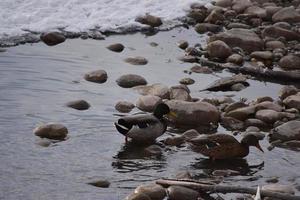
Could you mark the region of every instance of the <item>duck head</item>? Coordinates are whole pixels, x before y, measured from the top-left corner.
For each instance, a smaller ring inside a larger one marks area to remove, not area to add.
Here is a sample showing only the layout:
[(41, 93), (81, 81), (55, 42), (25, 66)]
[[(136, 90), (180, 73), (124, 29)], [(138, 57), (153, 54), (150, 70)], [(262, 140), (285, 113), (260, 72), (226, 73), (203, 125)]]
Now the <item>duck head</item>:
[(155, 117), (159, 118), (157, 119), (162, 119), (164, 115), (169, 115), (175, 117), (176, 117), (176, 114), (174, 112), (170, 111), (170, 109), (168, 105), (164, 103), (161, 103), (157, 105), (153, 113)]
[(264, 152), (259, 143), (259, 138), (257, 136), (250, 134), (249, 134), (245, 136), (244, 137), (241, 141), (241, 144), (243, 144), (247, 146), (253, 146), (260, 150), (260, 151)]

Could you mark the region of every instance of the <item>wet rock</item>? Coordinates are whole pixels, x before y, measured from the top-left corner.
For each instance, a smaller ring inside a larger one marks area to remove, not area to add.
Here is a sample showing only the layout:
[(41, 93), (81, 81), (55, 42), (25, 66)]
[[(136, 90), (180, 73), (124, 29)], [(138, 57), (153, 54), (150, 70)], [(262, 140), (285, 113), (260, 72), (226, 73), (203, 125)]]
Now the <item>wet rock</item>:
[(123, 75), (116, 80), (117, 84), (121, 87), (126, 88), (130, 88), (136, 86), (142, 85), (146, 85), (147, 83), (147, 81), (141, 76), (133, 74), (126, 74), (128, 75)]
[(268, 51), (254, 51), (256, 52), (252, 52), (250, 55), (251, 58), (254, 58), (258, 60), (271, 60), (273, 59), (273, 55), (272, 52)]
[(184, 143), (184, 140), (185, 138), (181, 136), (172, 136), (174, 137), (169, 137), (164, 140), (164, 144), (171, 146), (178, 146)]
[(264, 45), (263, 41), (262, 41), (256, 33), (250, 30), (246, 29), (237, 28), (233, 28), (225, 32), (219, 33), (211, 37), (210, 36), (210, 41), (221, 40), (231, 47), (231, 48), (235, 47), (239, 47), (243, 49), (244, 51), (249, 52), (258, 51), (262, 49)]
[(46, 138), (42, 138), (40, 139), (35, 143), (38, 145), (43, 147), (47, 147), (51, 145), (52, 144), (51, 140), (50, 140)]
[(228, 29), (237, 28), (249, 29), (252, 28), (248, 25), (241, 23), (231, 23), (227, 25), (227, 27)]
[(197, 22), (200, 23), (204, 21), (207, 15), (207, 8), (203, 6), (199, 6), (201, 7), (194, 8), (190, 10), (187, 16), (193, 19)]
[(183, 40), (180, 40), (177, 44), (178, 47), (182, 49), (186, 49), (189, 45), (187, 41)]
[(246, 127), (248, 128), (244, 131), (249, 132), (258, 132), (261, 130), (257, 127), (253, 126), (248, 126), (250, 127)]
[(267, 37), (274, 38), (284, 37), (285, 39), (289, 41), (294, 40), (300, 40), (300, 35), (297, 33), (291, 30), (290, 30), (275, 26), (267, 26), (262, 32), (262, 37), (267, 38)]
[(244, 129), (244, 123), (241, 121), (235, 118), (231, 117), (221, 117), (221, 122), (220, 122), (222, 126), (228, 130), (240, 130)]
[(290, 113), (299, 114), (299, 110), (295, 108), (289, 108), (291, 109), (286, 109), (285, 112)]
[(162, 151), (161, 147), (160, 147), (157, 145), (152, 145), (144, 149), (145, 154), (149, 156), (158, 156), (162, 155)]
[(156, 107), (159, 103), (162, 103), (162, 99), (160, 97), (152, 95), (147, 95), (145, 96), (140, 96), (137, 101), (136, 104), (137, 108), (138, 108), (143, 111), (148, 112), (153, 112)]
[(265, 182), (270, 183), (276, 183), (280, 180), (277, 180), (280, 178), (276, 177), (272, 177), (265, 180), (267, 181)]
[(188, 55), (186, 55), (178, 58), (180, 61), (192, 63), (197, 62), (198, 59), (194, 56)]
[(79, 110), (85, 110), (89, 109), (90, 105), (89, 103), (84, 100), (74, 100), (76, 101), (71, 101), (66, 104), (67, 107), (73, 108)]
[(228, 113), (229, 112), (236, 109), (247, 107), (248, 105), (243, 102), (236, 102), (232, 103), (227, 106), (225, 106), (227, 107), (223, 110)]
[(219, 20), (220, 22), (224, 21), (225, 17), (224, 18), (223, 11), (220, 9), (215, 9), (211, 11), (209, 15), (208, 15), (204, 21), (209, 23), (214, 24), (218, 22)]
[(257, 6), (251, 6), (247, 8), (244, 12), (246, 14), (254, 15), (260, 18), (265, 18), (267, 17), (267, 13), (266, 10)]
[(284, 105), (288, 108), (295, 108), (299, 110), (300, 110), (300, 93), (297, 93), (297, 95), (293, 95), (289, 96), (283, 100)]
[(65, 41), (66, 40), (65, 36), (61, 33), (57, 32), (47, 32), (49, 33), (45, 33), (41, 34), (40, 38), (43, 42), (49, 46), (53, 46), (61, 43)]
[(272, 16), (277, 12), (283, 8), (281, 7), (279, 7), (275, 5), (269, 5), (271, 6), (267, 6), (263, 8), (265, 9), (267, 14), (266, 18), (269, 22), (270, 21), (272, 20)]
[(183, 85), (180, 85), (176, 86), (172, 86), (169, 91), (170, 95), (170, 99), (186, 101), (191, 101), (192, 99), (190, 95), (190, 92), (188, 88), (186, 87), (188, 86)]
[(240, 175), (240, 172), (239, 171), (231, 170), (214, 170), (212, 173), (212, 175), (217, 176), (224, 176), (222, 177), (235, 176)]
[(186, 85), (190, 85), (195, 83), (195, 80), (194, 80), (190, 78), (184, 78), (180, 80), (179, 83), (182, 84)]
[(170, 200), (197, 200), (199, 193), (196, 191), (185, 187), (179, 186), (170, 186), (167, 190), (168, 195)]
[(158, 83), (155, 84), (147, 86), (138, 86), (134, 88), (139, 94), (144, 95), (152, 95), (157, 96), (163, 99), (169, 99), (170, 96), (169, 89), (168, 87), (162, 84)]
[(146, 58), (139, 56), (135, 57), (130, 57), (125, 59), (124, 61), (130, 64), (135, 65), (145, 65), (149, 62), (148, 61)]
[(241, 55), (237, 54), (233, 54), (229, 56), (226, 61), (232, 63), (239, 65), (242, 65), (244, 61), (243, 57)]
[(209, 74), (213, 73), (213, 70), (208, 67), (204, 66), (202, 66), (196, 65), (192, 67), (191, 70), (192, 72), (197, 73)]
[(150, 197), (151, 199), (152, 200), (162, 200), (164, 199), (166, 195), (166, 191), (165, 190), (162, 186), (155, 184), (150, 184), (146, 185), (143, 185), (139, 186), (135, 189), (134, 193), (142, 193)]
[(88, 184), (92, 185), (96, 187), (107, 188), (110, 186), (110, 182), (107, 180), (99, 180), (92, 182), (88, 183)]
[(296, 23), (300, 22), (300, 13), (296, 11), (297, 10), (293, 7), (285, 7), (287, 8), (283, 8), (277, 12), (272, 16), (272, 21), (275, 22), (281, 22)]
[(171, 110), (175, 112), (177, 116), (173, 121), (174, 124), (179, 125), (188, 125), (193, 126), (198, 125), (210, 125), (211, 123), (216, 124), (219, 120), (220, 114), (217, 108), (214, 106), (208, 103), (202, 102), (189, 102), (178, 100), (171, 100), (166, 102), (169, 106)]
[(125, 200), (151, 200), (151, 198), (145, 194), (141, 193), (134, 193), (130, 195), (125, 198)]
[(275, 192), (284, 193), (291, 194), (295, 194), (293, 187), (292, 187), (288, 185), (274, 184), (270, 184), (268, 185), (264, 185), (262, 188), (262, 190), (270, 191)]
[(231, 7), (232, 3), (232, 0), (217, 0), (216, 2), (216, 6), (227, 8), (227, 7)]
[(124, 50), (124, 46), (120, 43), (116, 43), (114, 44), (110, 44), (112, 45), (107, 46), (107, 50), (108, 49), (115, 52), (122, 52)]
[(281, 49), (285, 48), (285, 44), (283, 42), (279, 41), (269, 41), (265, 43), (265, 44), (266, 49), (275, 50), (273, 49), (283, 48)]
[(255, 102), (258, 103), (265, 102), (266, 101), (273, 102), (274, 101), (271, 97), (267, 96), (262, 96), (264, 97), (258, 97)]
[(245, 127), (248, 127), (253, 126), (257, 127), (261, 129), (265, 129), (269, 125), (261, 120), (253, 118), (252, 118), (245, 120), (245, 124), (244, 122)]
[(249, 0), (233, 0), (232, 9), (236, 11), (237, 13), (241, 13), (245, 11), (245, 9), (246, 9), (251, 6), (252, 6), (252, 2)]
[(271, 123), (272, 124), (276, 121), (280, 119), (281, 119), (282, 115), (281, 116), (279, 112), (273, 110), (265, 109), (266, 110), (261, 110), (257, 111), (255, 116), (256, 118), (261, 120), (267, 123)]
[(252, 117), (250, 116), (254, 116), (255, 112), (255, 106), (249, 106), (247, 107), (239, 108), (231, 111), (225, 114), (225, 116), (230, 117), (232, 117), (241, 121), (245, 121), (246, 119)]
[(203, 33), (209, 32), (216, 33), (222, 30), (222, 27), (219, 25), (212, 24), (208, 23), (198, 23), (197, 25), (196, 23), (195, 30), (196, 32), (200, 34), (205, 34)]
[(59, 140), (64, 140), (68, 133), (68, 130), (64, 125), (60, 124), (52, 123), (48, 123), (50, 124), (47, 124), (39, 126), (33, 130), (33, 133), (37, 136), (42, 137), (40, 138), (45, 138)]
[(257, 111), (260, 110), (266, 109), (273, 110), (279, 112), (280, 112), (284, 109), (279, 105), (269, 101), (265, 101), (260, 103), (259, 103), (255, 105)]
[(177, 179), (192, 179), (192, 174), (191, 176), (190, 172), (186, 171), (181, 171), (183, 172), (178, 172), (175, 177)]
[(194, 129), (191, 129), (186, 131), (182, 134), (182, 138), (183, 136), (185, 140), (187, 140), (198, 137), (200, 134), (199, 132)]
[(232, 50), (231, 49), (225, 42), (219, 40), (215, 40), (217, 41), (210, 42), (207, 47), (208, 55), (212, 58), (226, 59), (228, 57), (232, 54)]
[(136, 106), (132, 103), (127, 101), (120, 101), (116, 103), (115, 108), (118, 111), (122, 113), (128, 113), (132, 111), (132, 109)]
[(281, 68), (289, 70), (298, 69), (300, 69), (300, 57), (290, 54), (281, 58), (278, 64)]
[(300, 141), (298, 140), (293, 140), (285, 142), (282, 144), (284, 145), (291, 148), (300, 148)]
[(232, 91), (240, 91), (246, 88), (246, 86), (245, 85), (241, 83), (238, 83), (231, 86), (231, 88)]
[(98, 83), (102, 83), (106, 82), (108, 77), (106, 71), (102, 70), (95, 70), (97, 71), (93, 71), (88, 73), (84, 75), (84, 79), (88, 81)]
[(283, 100), (287, 97), (291, 95), (297, 94), (298, 90), (295, 86), (291, 85), (287, 86), (282, 87), (280, 91), (279, 92), (279, 97), (282, 101)]
[(147, 14), (144, 16), (140, 16), (135, 19), (135, 21), (139, 22), (139, 23), (148, 25), (152, 27), (157, 27), (161, 25), (162, 25), (162, 21), (161, 18), (151, 15)]
[(240, 74), (229, 77), (225, 77), (218, 80), (217, 80), (211, 84), (206, 88), (203, 90), (214, 91), (226, 91), (230, 90), (232, 85), (239, 83), (244, 83), (242, 84), (247, 85), (246, 79), (247, 80), (246, 76)]

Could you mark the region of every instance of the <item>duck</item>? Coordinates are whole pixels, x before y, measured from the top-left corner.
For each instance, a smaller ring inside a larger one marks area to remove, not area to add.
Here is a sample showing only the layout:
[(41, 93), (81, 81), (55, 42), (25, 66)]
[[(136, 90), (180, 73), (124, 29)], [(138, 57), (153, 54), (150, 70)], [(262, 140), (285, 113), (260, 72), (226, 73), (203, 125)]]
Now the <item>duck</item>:
[(127, 143), (129, 137), (133, 142), (142, 143), (151, 143), (155, 141), (159, 136), (163, 135), (167, 128), (167, 122), (164, 116), (172, 117), (176, 117), (176, 114), (170, 110), (169, 106), (165, 103), (159, 103), (155, 108), (153, 113), (138, 114), (119, 118), (117, 122), (115, 122), (115, 126), (118, 132), (125, 136), (125, 142)]
[(202, 135), (192, 139), (186, 141), (191, 144), (192, 150), (210, 158), (211, 160), (228, 159), (242, 158), (247, 156), (249, 153), (249, 147), (252, 146), (257, 147), (260, 151), (264, 152), (259, 143), (259, 138), (252, 134), (246, 134), (242, 139), (240, 143), (235, 137), (228, 134), (214, 134), (212, 135)]

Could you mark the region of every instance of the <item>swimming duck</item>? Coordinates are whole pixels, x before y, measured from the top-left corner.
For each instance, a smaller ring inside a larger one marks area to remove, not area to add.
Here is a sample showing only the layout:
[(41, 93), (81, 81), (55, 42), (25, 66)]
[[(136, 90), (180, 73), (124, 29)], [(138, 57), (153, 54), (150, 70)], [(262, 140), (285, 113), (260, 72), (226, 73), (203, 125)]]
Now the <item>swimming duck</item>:
[(249, 134), (245, 135), (239, 143), (232, 135), (225, 134), (215, 134), (211, 135), (207, 135), (199, 136), (195, 138), (188, 141), (190, 143), (193, 150), (202, 154), (208, 157), (213, 160), (220, 159), (229, 159), (246, 157), (249, 153), (249, 147), (254, 146), (263, 152), (263, 150), (259, 144), (259, 139), (255, 135)]
[(166, 131), (167, 125), (166, 121), (164, 118), (165, 115), (176, 116), (175, 112), (171, 112), (169, 106), (164, 103), (159, 103), (156, 107), (153, 113), (145, 114), (138, 114), (130, 116), (126, 116), (119, 119), (115, 124), (116, 128), (119, 132), (125, 136), (125, 140), (127, 143), (128, 139), (126, 138), (131, 138), (134, 142), (145, 143), (149, 143), (154, 142), (156, 138), (160, 136)]

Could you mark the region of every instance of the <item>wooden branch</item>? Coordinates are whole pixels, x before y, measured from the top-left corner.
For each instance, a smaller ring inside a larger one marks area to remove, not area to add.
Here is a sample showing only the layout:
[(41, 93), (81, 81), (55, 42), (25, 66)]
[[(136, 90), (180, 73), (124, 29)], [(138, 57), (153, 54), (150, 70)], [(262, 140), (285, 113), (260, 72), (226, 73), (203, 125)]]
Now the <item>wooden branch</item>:
[[(155, 181), (157, 182), (155, 183), (161, 185), (164, 187), (168, 187), (173, 185), (187, 187), (196, 190), (205, 192), (220, 193), (237, 193), (250, 194), (255, 195), (257, 191), (257, 189), (238, 186), (228, 186), (215, 184), (215, 185), (202, 184), (202, 183), (187, 181), (180, 181), (169, 179), (163, 179)], [(264, 190), (261, 190), (261, 196), (264, 197), (270, 197), (278, 199), (287, 200), (300, 200), (300, 196), (296, 196), (288, 194), (281, 193), (268, 191)]]

